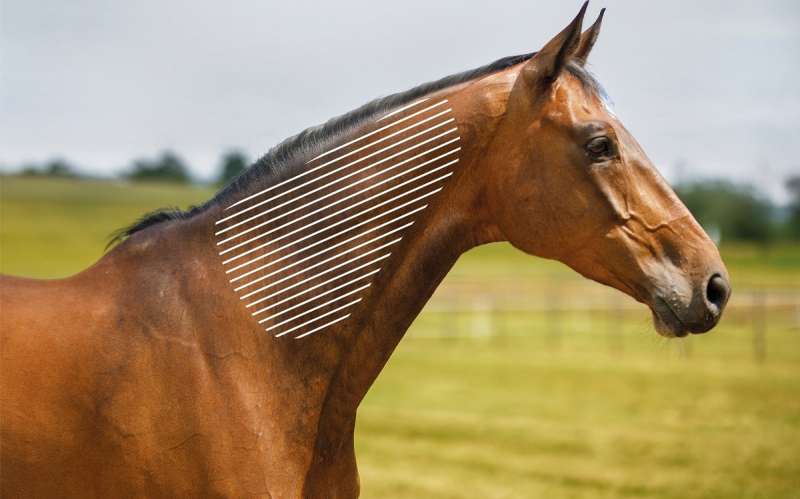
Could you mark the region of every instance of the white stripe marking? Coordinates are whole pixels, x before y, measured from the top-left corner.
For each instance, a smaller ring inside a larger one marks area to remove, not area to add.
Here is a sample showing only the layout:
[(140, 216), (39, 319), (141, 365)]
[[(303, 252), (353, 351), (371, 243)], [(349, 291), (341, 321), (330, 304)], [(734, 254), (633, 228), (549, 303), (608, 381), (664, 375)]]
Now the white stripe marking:
[[(303, 249), (311, 248), (329, 240), (337, 237), (345, 233), (376, 220), (391, 212), (387, 211), (374, 216), (368, 219), (348, 227), (343, 230), (312, 243)], [(278, 247), (267, 252), (261, 257), (266, 257), (288, 248), (312, 236), (307, 235)], [(269, 241), (256, 247), (241, 253), (223, 262), (223, 264), (227, 264), (233, 260), (250, 254), (271, 244), (273, 242)], [(393, 222), (411, 215), (425, 208), (427, 205), (421, 207), (407, 213), (399, 216), (392, 220), (382, 225), (387, 225)], [(314, 235), (327, 230), (327, 227), (317, 231)]]
[(310, 335), (317, 332), (322, 329), (331, 325), (339, 322), (348, 318), (351, 314), (349, 313), (341, 317), (331, 321), (325, 324), (311, 330), (294, 338), (296, 339), (300, 339)]
[[(370, 188), (376, 187), (421, 168), (446, 156), (451, 153), (446, 154), (438, 157), (413, 167), (377, 183), (371, 185)], [(263, 248), (287, 236), (285, 233), (283, 236), (254, 247), (224, 261), (225, 265), (234, 260)], [(260, 238), (265, 236), (264, 232), (261, 234), (218, 253), (221, 256), (235, 250)], [(426, 175), (437, 171), (456, 163), (458, 159), (453, 160), (453, 161), (430, 170), (423, 175), (416, 176), (416, 178), (421, 178)], [(320, 229), (317, 232), (304, 236), (294, 242), (298, 242), (324, 231), (332, 226)], [(373, 175), (378, 175), (396, 167), (395, 165)], [(340, 191), (357, 184), (354, 183), (339, 190)], [(296, 232), (307, 227), (302, 227), (289, 233)], [(328, 207), (338, 203), (338, 201), (327, 206)], [(370, 189), (365, 189), (359, 192), (362, 193)], [(324, 196), (314, 201), (324, 199)], [(272, 253), (279, 250), (275, 249)], [(335, 194), (339, 191), (332, 193), (330, 194)], [(286, 248), (285, 246), (278, 249)], [(337, 225), (343, 221), (333, 225)]]
[[(409, 162), (422, 157), (456, 142), (461, 139), (457, 137), (448, 141), (426, 150), (381, 171), (387, 171), (395, 167)], [(298, 209), (295, 209), (269, 220), (263, 222), (228, 237), (217, 242), (218, 246), (229, 242), (245, 234), (258, 229), (287, 214)], [(405, 150), (376, 162), (354, 173), (360, 173), (365, 170), (401, 155), (423, 143), (421, 143)], [(215, 235), (219, 235), (236, 226), (253, 220), (272, 211), (273, 207), (262, 212), (223, 230), (218, 231)], [(454, 152), (460, 151), (460, 146), (432, 160), (437, 160)], [(450, 132), (448, 131), (425, 142), (437, 139)], [(327, 197), (326, 196), (315, 199), (316, 202)], [(305, 207), (312, 203), (308, 203), (299, 208)], [(325, 187), (337, 182), (335, 181), (326, 185)], [(349, 185), (355, 185), (357, 182)]]
[[(361, 159), (354, 161), (311, 179), (299, 185), (284, 191), (276, 195), (261, 201), (240, 211), (222, 219), (216, 223), (220, 223), (240, 215), (275, 200), (315, 182), (332, 175), (361, 161)], [(338, 178), (327, 184), (320, 186), (290, 200), (269, 208), (269, 209), (256, 216), (240, 222), (240, 224), (284, 206), (309, 195), (357, 174), (367, 170), (371, 167), (386, 161), (389, 157)], [(416, 123), (411, 126), (416, 126), (445, 114), (449, 111), (446, 110), (425, 120)], [(404, 129), (395, 133), (402, 133), (408, 129)], [(383, 139), (389, 139), (392, 136), (388, 136)]]
[[(321, 208), (316, 209), (308, 214), (299, 217), (286, 222), (280, 226), (282, 228), (293, 224), (310, 216), (318, 213), (349, 199), (357, 196), (405, 175), (407, 173), (412, 171), (418, 167), (414, 167), (402, 172), (370, 185), (362, 190), (343, 197)], [(399, 184), (398, 187), (403, 185), (423, 178), (431, 174), (448, 167), (456, 163), (459, 159), (456, 159), (418, 175)], [(222, 263), (226, 264), (236, 259), (241, 255), (229, 258)], [(271, 221), (277, 220), (292, 212), (287, 212), (272, 219)], [(381, 191), (383, 192), (389, 192), (392, 188)], [(266, 232), (274, 232), (277, 228)]]
[[(366, 234), (374, 231), (397, 220), (393, 220), (388, 223), (385, 223), (358, 234), (322, 250), (322, 252), (338, 247), (361, 237)], [(299, 249), (270, 262), (265, 265), (270, 266), (304, 251), (313, 246)], [(252, 259), (233, 268), (225, 273), (233, 272), (264, 258), (266, 255), (260, 255)], [(386, 233), (384, 235), (388, 235), (408, 226), (409, 226), (415, 222), (411, 221), (403, 226)]]
[[(430, 128), (398, 141), (377, 151), (373, 152), (351, 162), (348, 166), (358, 163), (364, 160), (387, 151), (396, 146), (409, 141), (436, 129), (453, 122), (455, 118), (451, 118)], [(276, 187), (285, 183), (302, 177), (310, 173), (331, 163), (329, 162), (305, 171), (277, 184), (272, 187)], [(406, 149), (407, 150), (413, 149), (454, 131), (457, 131), (457, 127), (454, 127), (437, 136), (416, 144)], [(215, 222), (215, 224), (220, 224), (249, 210), (253, 207), (249, 207)], [(252, 219), (241, 221), (215, 233), (215, 235), (221, 234)], [(403, 153), (395, 153), (398, 155)]]
[(303, 323), (288, 329), (274, 336), (279, 337), (294, 331), (308, 325), (321, 319), (328, 316), (332, 315), (345, 309), (361, 301), (361, 297), (357, 299), (330, 311), (320, 315), (311, 320), (307, 321)]
[(306, 165), (316, 160), (326, 156), (336, 151), (360, 141), (375, 134), (392, 127), (400, 123), (448, 102), (447, 98), (435, 104), (427, 107), (423, 109), (373, 131), (341, 145), (331, 149), (315, 157), (307, 162)]
[[(315, 287), (304, 290), (289, 297), (283, 299), (273, 304), (263, 308), (251, 314), (253, 316), (259, 315), (261, 313), (293, 299), (304, 294), (313, 289), (329, 283), (342, 276), (337, 276), (337, 278), (334, 278), (322, 283), (315, 285)], [(354, 280), (359, 280), (368, 277), (377, 273), (382, 269), (378, 268), (371, 271)], [(344, 284), (336, 288), (332, 288), (332, 290), (340, 289), (340, 288), (345, 286)], [(314, 297), (317, 298), (324, 295), (324, 293), (320, 293)]]
[(419, 104), (429, 100), (431, 98), (426, 98), (419, 100), (414, 103), (406, 105), (391, 112), (385, 115), (381, 118), (376, 121), (379, 122), (391, 116), (398, 114)]
[[(291, 317), (266, 328), (266, 332), (275, 328), (291, 322), (297, 319), (335, 302), (354, 294), (369, 286), (369, 284), (350, 291), (330, 300)], [(269, 319), (275, 316), (271, 316)]]
[[(284, 314), (290, 311), (298, 308), (322, 297), (330, 294), (340, 289), (348, 286), (364, 278), (366, 276), (360, 276), (346, 283), (339, 285), (334, 288), (313, 296), (295, 305), (289, 307), (264, 319), (259, 320), (258, 323), (261, 324)], [(372, 283), (368, 283), (352, 291), (355, 292), (363, 290), (371, 286)]]
[[(310, 290), (353, 273), (357, 271), (379, 262), (387, 258), (391, 254), (386, 254), (362, 264), (335, 276), (321, 283), (315, 285), (308, 289)], [(304, 280), (281, 289), (247, 304), (245, 308), (249, 308), (253, 306), (275, 297), (303, 283), (313, 280), (316, 276), (312, 276)]]
[[(342, 244), (338, 244), (336, 245), (325, 249), (296, 261), (269, 274), (272, 275), (279, 272), (293, 267), (318, 256)], [(383, 234), (359, 244), (352, 248), (350, 248), (335, 256), (339, 256), (346, 254), (383, 238), (389, 234)], [(259, 271), (263, 270), (272, 265), (272, 261), (268, 263), (255, 268), (229, 281), (232, 283), (240, 279)], [(396, 239), (391, 242), (392, 245), (402, 239), (402, 237)]]
[[(289, 278), (291, 278), (329, 262), (358, 249), (361, 245), (346, 250), (298, 271), (275, 282), (275, 284), (279, 283)], [(253, 280), (234, 289), (238, 292), (243, 289), (285, 270), (285, 268), (280, 268)], [(398, 242), (403, 238), (398, 238), (357, 256), (351, 259), (348, 263), (360, 258), (362, 258), (385, 248)], [(258, 289), (261, 291), (272, 286), (272, 284)], [(248, 295), (240, 297), (244, 300)]]
[[(367, 208), (356, 214), (347, 217), (325, 227), (325, 230), (330, 229), (367, 213), (407, 195), (414, 190), (409, 190), (382, 202)], [(327, 215), (308, 224), (288, 232), (271, 240), (270, 243), (275, 243), (292, 235), (307, 229), (343, 212), (353, 209), (349, 207), (338, 210), (334, 213)], [(220, 257), (231, 250), (253, 242), (268, 235), (270, 231), (262, 233), (219, 253)], [(428, 193), (416, 198), (415, 201), (433, 194), (439, 190)]]
[[(452, 171), (426, 183), (409, 190), (404, 195), (417, 190), (427, 187), (427, 186), (443, 180), (452, 175)], [(409, 183), (411, 181), (407, 181), (403, 183), (381, 192), (349, 207), (351, 209), (359, 204), (366, 202), (374, 198), (401, 187), (405, 184)], [(270, 263), (263, 266), (256, 268), (232, 279), (231, 282), (234, 282), (248, 275), (267, 267), (271, 265)], [(273, 231), (291, 224), (291, 222), (273, 230)], [(225, 272), (228, 273), (235, 271), (235, 269), (232, 269)], [(438, 188), (436, 192), (440, 191), (443, 188)]]
[[(391, 180), (398, 176), (402, 176), (404, 174), (402, 173), (378, 183), (372, 185), (358, 193), (355, 193), (345, 197), (333, 203), (329, 206), (340, 203), (340, 202), (378, 186)], [(412, 181), (420, 179), (438, 171), (448, 167), (458, 161), (457, 159), (417, 176), (410, 180)], [(226, 265), (248, 253), (244, 251), (244, 253), (231, 257), (222, 262)], [(283, 225), (285, 226), (292, 224), (310, 215), (323, 210), (323, 208), (302, 217), (295, 219)], [(229, 273), (236, 270), (242, 266), (247, 264), (243, 264), (225, 272)], [(268, 255), (260, 255), (257, 259), (263, 258)], [(449, 172), (450, 176), (453, 172)]]
[[(261, 191), (257, 192), (238, 201), (230, 205), (223, 210), (226, 211), (261, 195), (272, 190), (286, 182), (290, 181), (292, 179), (287, 179), (287, 180), (278, 184), (269, 187)], [(409, 107), (412, 107), (416, 104), (412, 104), (412, 105), (401, 108), (398, 112), (403, 110)], [(416, 102), (421, 103), (428, 100), (427, 98)], [(384, 117), (385, 118), (393, 114), (392, 112)], [(398, 123), (403, 120), (399, 120), (393, 123), (394, 124)]]
[[(403, 186), (402, 184), (383, 191), (381, 191), (363, 200), (341, 209), (334, 213), (317, 220), (299, 229), (302, 230), (325, 220), (331, 217), (353, 209), (358, 206), (366, 203), (389, 192)], [(441, 179), (441, 178), (426, 182), (426, 183), (403, 192), (386, 201), (382, 202), (375, 206), (362, 211), (359, 215), (366, 213), (372, 209), (391, 202), (415, 192), (435, 183)], [(421, 199), (429, 196), (441, 191), (443, 187), (440, 187), (416, 199)], [(268, 234), (292, 224), (292, 221), (281, 226), (266, 232), (264, 235)], [(406, 184), (409, 182), (403, 182)]]

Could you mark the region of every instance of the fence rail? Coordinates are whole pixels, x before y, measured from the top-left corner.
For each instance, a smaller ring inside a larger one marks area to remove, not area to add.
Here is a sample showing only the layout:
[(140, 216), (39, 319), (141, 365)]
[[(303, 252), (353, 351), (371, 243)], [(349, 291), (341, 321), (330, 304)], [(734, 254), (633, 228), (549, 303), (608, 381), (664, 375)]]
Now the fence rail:
[[(616, 355), (625, 353), (627, 337), (621, 332), (630, 324), (641, 325), (646, 309), (644, 305), (616, 294), (602, 294), (590, 299), (572, 300), (565, 294), (556, 290), (546, 293), (546, 298), (534, 301), (510, 300), (506, 294), (481, 293), (472, 295), (449, 292), (445, 298), (435, 297), (425, 308), (409, 334), (409, 338), (430, 339), (458, 339), (491, 341), (509, 337), (531, 335), (530, 331), (524, 330), (517, 325), (533, 318), (544, 332), (544, 340), (553, 351), (560, 349), (566, 335), (574, 325), (575, 317), (583, 317), (594, 334), (604, 334), (608, 351)], [(750, 329), (752, 353), (755, 362), (765, 363), (768, 356), (768, 338), (770, 334), (800, 334), (800, 293), (789, 291), (746, 290), (738, 292), (728, 305), (724, 323)], [(684, 355), (691, 356), (691, 342), (685, 342)]]

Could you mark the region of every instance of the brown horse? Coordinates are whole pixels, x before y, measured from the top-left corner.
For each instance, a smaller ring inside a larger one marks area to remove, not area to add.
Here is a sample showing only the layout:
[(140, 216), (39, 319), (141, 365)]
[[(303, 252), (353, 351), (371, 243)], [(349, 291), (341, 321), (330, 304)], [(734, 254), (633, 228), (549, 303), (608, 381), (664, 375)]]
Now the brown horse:
[(461, 253), (479, 244), (504, 240), (530, 254), (560, 260), (587, 277), (616, 288), (651, 307), (659, 333), (672, 337), (707, 331), (717, 323), (730, 293), (727, 274), (716, 248), (606, 104), (603, 90), (583, 66), (599, 31), (600, 19), (584, 33), (580, 32), (585, 5), (576, 19), (537, 53), (514, 57), (380, 100), (284, 142), (206, 204), (186, 212), (162, 212), (145, 217), (122, 234), (122, 242), (88, 270), (65, 280), (43, 281), (2, 277), (1, 476), (4, 497), (357, 497), (359, 486), (353, 443), (356, 414), (360, 402), (417, 314)]

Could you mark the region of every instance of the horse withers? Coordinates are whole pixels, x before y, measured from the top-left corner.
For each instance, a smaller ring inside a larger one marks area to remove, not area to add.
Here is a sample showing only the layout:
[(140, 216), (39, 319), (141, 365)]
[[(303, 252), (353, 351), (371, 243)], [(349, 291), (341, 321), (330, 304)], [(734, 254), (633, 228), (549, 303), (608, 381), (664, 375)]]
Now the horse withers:
[(461, 253), (479, 244), (505, 240), (531, 255), (560, 260), (587, 277), (616, 288), (650, 307), (661, 335), (676, 336), (707, 331), (718, 322), (730, 293), (729, 278), (716, 248), (608, 106), (601, 86), (584, 68), (599, 31), (601, 18), (582, 34), (584, 6), (575, 20), (536, 53), (506, 58), (375, 102), (283, 142), (207, 203), (185, 212), (165, 211), (146, 216), (122, 233), (118, 244), (92, 267), (68, 279), (43, 281), (3, 276), (0, 280), (2, 311), (0, 339), (0, 491), (4, 497), (357, 497), (359, 490), (353, 436), (357, 407), (411, 323)]

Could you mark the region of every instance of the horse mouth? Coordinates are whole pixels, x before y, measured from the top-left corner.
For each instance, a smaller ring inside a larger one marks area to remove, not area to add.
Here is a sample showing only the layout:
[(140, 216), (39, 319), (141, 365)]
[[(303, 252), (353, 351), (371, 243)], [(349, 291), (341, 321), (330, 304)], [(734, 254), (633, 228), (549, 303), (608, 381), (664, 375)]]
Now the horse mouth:
[(681, 320), (665, 300), (660, 297), (656, 297), (651, 307), (655, 329), (661, 335), (667, 337), (677, 337), (681, 338), (689, 335), (689, 329)]

